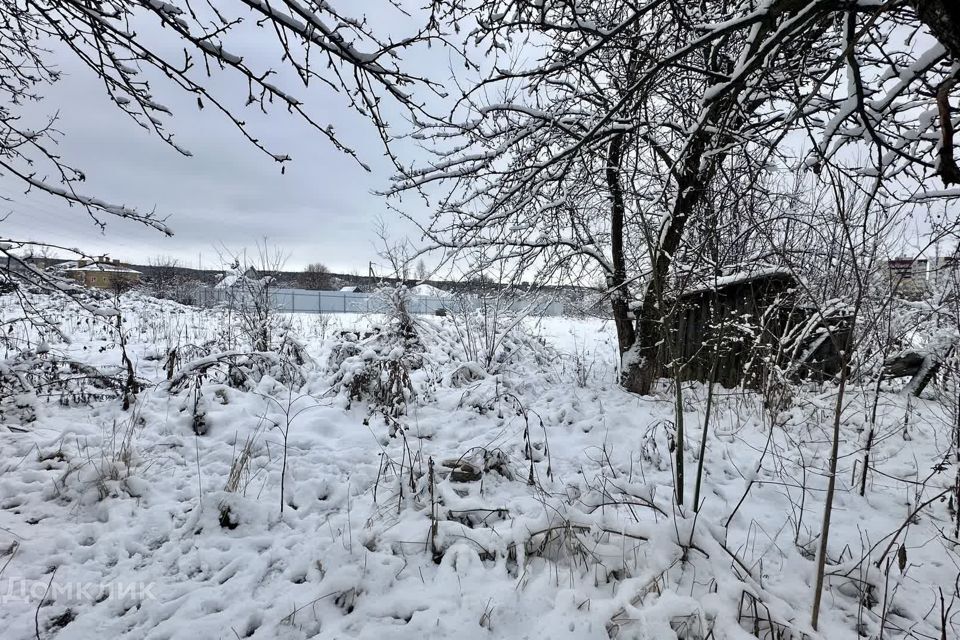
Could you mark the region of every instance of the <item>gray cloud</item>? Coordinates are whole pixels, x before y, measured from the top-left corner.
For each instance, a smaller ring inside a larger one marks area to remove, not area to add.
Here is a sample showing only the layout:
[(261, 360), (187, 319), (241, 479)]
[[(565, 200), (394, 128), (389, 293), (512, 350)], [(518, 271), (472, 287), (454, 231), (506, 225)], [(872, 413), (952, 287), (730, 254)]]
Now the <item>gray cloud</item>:
[[(58, 149), (64, 159), (87, 173), (86, 193), (166, 215), (176, 235), (172, 239), (135, 224), (110, 219), (103, 234), (80, 209), (43, 194), (24, 194), (22, 184), (6, 176), (0, 178), (0, 195), (9, 199), (0, 209), (10, 212), (0, 229), (3, 235), (76, 247), (138, 263), (163, 253), (197, 266), (201, 254), (205, 267), (216, 261), (215, 246), (246, 247), (265, 237), (291, 254), (287, 265), (293, 269), (318, 260), (339, 271), (365, 270), (368, 260), (376, 261), (373, 228), (378, 215), (388, 216), (384, 201), (370, 192), (386, 185), (390, 171), (376, 133), (362, 117), (348, 110), (341, 98), (320, 89), (305, 92), (305, 101), (323, 121), (332, 123), (344, 140), (361, 153), (374, 172), (365, 172), (358, 163), (332, 147), (319, 133), (279, 108), (265, 115), (252, 107), (240, 110), (252, 129), (272, 150), (293, 156), (283, 176), (279, 164), (245, 141), (231, 122), (212, 109), (197, 110), (195, 98), (163, 83), (158, 84), (157, 99), (174, 110), (166, 128), (175, 132), (177, 142), (191, 150), (193, 157), (183, 157), (114, 108), (94, 75), (67, 57), (59, 62), (66, 74), (60, 82), (44, 90), (45, 99), (30, 112), (36, 118), (59, 112), (58, 128), (64, 133)], [(218, 75), (210, 81), (224, 94), (242, 102), (246, 88), (228, 76)], [(390, 225), (393, 232), (414, 235), (412, 226), (393, 217)]]

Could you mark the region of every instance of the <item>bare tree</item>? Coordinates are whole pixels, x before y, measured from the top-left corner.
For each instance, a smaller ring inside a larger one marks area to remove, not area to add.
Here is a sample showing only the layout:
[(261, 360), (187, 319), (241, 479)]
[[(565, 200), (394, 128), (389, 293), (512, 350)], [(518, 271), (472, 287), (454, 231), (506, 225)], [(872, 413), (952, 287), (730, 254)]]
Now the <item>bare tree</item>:
[(169, 256), (156, 256), (148, 260), (149, 271), (146, 278), (146, 283), (151, 295), (157, 298), (173, 300), (184, 304), (191, 303), (194, 298), (195, 286), (185, 274), (179, 260)]
[(168, 256), (158, 255), (148, 260), (148, 265), (150, 268), (149, 285), (154, 296), (159, 298), (166, 297), (166, 295), (172, 287), (178, 270), (181, 266), (179, 259)]
[(375, 230), (379, 243), (378, 254), (389, 265), (390, 271), (389, 276), (404, 281), (409, 279), (411, 271), (411, 263), (417, 253), (407, 238), (396, 240), (392, 239), (386, 222), (382, 219), (377, 219)]
[(417, 261), (415, 271), (415, 276), (418, 281), (423, 281), (427, 280), (430, 276), (430, 271), (422, 258)]
[(303, 272), (298, 280), (304, 288), (316, 290), (329, 290), (332, 286), (332, 281), (329, 269), (323, 264), (319, 262), (315, 262), (307, 265), (304, 269)]
[[(865, 159), (863, 165), (845, 169), (893, 203), (924, 197), (956, 197), (960, 192), (935, 190), (928, 180), (934, 173), (951, 185), (953, 65), (939, 30), (929, 26), (930, 16), (906, 3), (848, 3), (841, 0), (697, 3), (604, 1), (582, 5), (506, 0), (482, 3), (450, 3), (447, 20), (474, 24), (470, 37), (497, 59), (477, 83), (468, 83), (445, 122), (425, 124), (417, 137), (435, 157), (398, 175), (393, 194), (416, 189), (428, 194), (438, 183), (448, 187), (424, 233), (438, 246), (453, 251), (483, 252), (487, 259), (511, 264), (515, 274), (535, 269), (542, 280), (603, 273), (617, 327), (625, 387), (643, 393), (650, 389), (667, 308), (677, 282), (674, 260), (690, 250), (691, 234), (717, 214), (717, 195), (733, 189), (745, 205), (767, 192), (770, 177), (781, 171), (820, 171), (851, 152)], [(908, 43), (893, 35), (906, 25), (918, 34)], [(949, 24), (953, 12), (943, 11), (935, 19)]]
[(224, 252), (222, 256), (227, 267), (217, 287), (225, 296), (230, 310), (239, 321), (240, 331), (254, 351), (263, 352), (270, 350), (278, 322), (277, 314), (278, 308), (274, 296), (277, 279), (288, 256), (266, 240), (257, 243), (255, 251)]

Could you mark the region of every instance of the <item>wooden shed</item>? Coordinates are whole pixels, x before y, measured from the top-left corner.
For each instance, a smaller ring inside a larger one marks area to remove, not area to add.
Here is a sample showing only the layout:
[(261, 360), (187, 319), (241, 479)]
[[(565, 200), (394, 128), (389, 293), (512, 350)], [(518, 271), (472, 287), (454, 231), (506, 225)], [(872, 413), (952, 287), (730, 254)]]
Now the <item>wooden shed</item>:
[(809, 304), (802, 304), (797, 280), (788, 272), (781, 270), (768, 270), (749, 274), (740, 274), (718, 278), (714, 283), (688, 291), (667, 302), (666, 332), (660, 346), (657, 377), (678, 377), (683, 380), (715, 381), (727, 387), (742, 386), (757, 388), (761, 384), (771, 364), (783, 368), (795, 379), (809, 378), (826, 379), (838, 373), (840, 368), (839, 348), (847, 347), (851, 336), (849, 316), (841, 306), (821, 309)]

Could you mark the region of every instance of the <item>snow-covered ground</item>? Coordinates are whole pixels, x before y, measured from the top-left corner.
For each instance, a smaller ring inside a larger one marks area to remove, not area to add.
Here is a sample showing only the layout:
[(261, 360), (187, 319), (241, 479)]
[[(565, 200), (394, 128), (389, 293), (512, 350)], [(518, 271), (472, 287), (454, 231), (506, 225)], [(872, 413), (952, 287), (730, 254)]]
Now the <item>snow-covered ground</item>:
[[(3, 406), (0, 435), (0, 632), (3, 639), (193, 638), (803, 638), (879, 637), (890, 638), (955, 638), (959, 627), (953, 617), (942, 630), (939, 587), (948, 606), (960, 569), (947, 493), (956, 479), (956, 461), (947, 459), (953, 415), (934, 393), (910, 404), (894, 390), (882, 393), (865, 497), (857, 492), (872, 393), (856, 386), (846, 404), (824, 609), (819, 634), (809, 627), (835, 387), (798, 388), (782, 413), (769, 411), (758, 394), (718, 389), (707, 441), (700, 512), (691, 508), (705, 407), (703, 386), (684, 386), (685, 508), (674, 501), (675, 397), (665, 386), (657, 397), (635, 397), (615, 385), (616, 342), (611, 323), (588, 319), (527, 319), (509, 333), (490, 362), (466, 362), (471, 352), (451, 318), (417, 318), (424, 352), (417, 355), (399, 431), (349, 392), (364, 364), (374, 358), (363, 337), (381, 319), (355, 316), (286, 316), (285, 323), (309, 356), (295, 374), (268, 364), (256, 376), (237, 381), (215, 374), (180, 376), (215, 345), (218, 351), (242, 351), (230, 317), (130, 295), (121, 304), (128, 353), (146, 385), (128, 411), (110, 394), (37, 390)], [(39, 359), (67, 358), (106, 369), (121, 367), (120, 344), (111, 324), (50, 304), (68, 341), (18, 328)], [(166, 357), (179, 346), (175, 383), (167, 382)], [(355, 338), (360, 345), (352, 359), (336, 355)], [(5, 318), (16, 312), (11, 300), (2, 298)]]

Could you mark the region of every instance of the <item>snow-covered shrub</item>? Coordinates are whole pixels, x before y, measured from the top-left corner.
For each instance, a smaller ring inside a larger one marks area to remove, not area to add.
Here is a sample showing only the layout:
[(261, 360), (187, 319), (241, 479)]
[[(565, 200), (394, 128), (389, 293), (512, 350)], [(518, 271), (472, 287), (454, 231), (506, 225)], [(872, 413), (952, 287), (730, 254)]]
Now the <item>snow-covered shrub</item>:
[(444, 386), (463, 389), (459, 405), (471, 407), (481, 413), (493, 410), (505, 394), (525, 390), (542, 383), (549, 375), (544, 375), (560, 356), (543, 339), (527, 330), (520, 317), (503, 312), (485, 313), (482, 309), (444, 317), (430, 336), (432, 359), (441, 365), (439, 379)]
[(166, 375), (166, 379), (169, 380), (182, 368), (184, 364), (210, 355), (215, 350), (215, 346), (212, 341), (202, 345), (190, 344), (175, 345), (166, 349), (162, 352), (156, 352), (148, 355), (146, 359), (151, 360), (162, 360), (162, 365)]
[(333, 347), (330, 355), (329, 366), (333, 373), (331, 383), (333, 391), (346, 399), (348, 404), (355, 400), (370, 402), (370, 413), (379, 413), (390, 426), (390, 434), (394, 434), (400, 425), (399, 418), (407, 413), (410, 404), (426, 387), (425, 380), (415, 374), (423, 369), (425, 348), (419, 334), (417, 325), (408, 310), (409, 294), (404, 286), (382, 292), (388, 306), (387, 322), (362, 340), (354, 334), (344, 333)]
[(498, 299), (489, 303), (485, 301), (477, 310), (464, 307), (447, 315), (462, 353), (462, 360), (467, 363), (476, 363), (489, 374), (499, 374), (509, 365), (515, 363), (524, 356), (532, 356), (535, 363), (539, 365), (545, 362), (541, 357), (545, 346), (543, 342), (523, 331), (522, 323), (525, 316), (511, 311), (507, 305)]
[(293, 338), (281, 344), (281, 353), (231, 351), (215, 352), (185, 363), (168, 378), (167, 389), (175, 394), (188, 388), (194, 379), (199, 379), (229, 386), (240, 389), (248, 389), (267, 374), (286, 385), (296, 387), (304, 382), (302, 367), (312, 362), (303, 349)]
[(34, 421), (39, 403), (52, 401), (62, 406), (87, 405), (94, 401), (120, 398), (124, 392), (124, 372), (118, 368), (99, 368), (72, 359), (58, 353), (43, 342), (34, 350), (20, 351), (0, 362), (0, 418), (15, 418), (24, 422)]
[(288, 328), (281, 335), (277, 351), (280, 359), (279, 364), (280, 370), (278, 379), (289, 386), (300, 387), (305, 381), (303, 374), (303, 367), (314, 364), (313, 360), (308, 353), (304, 344)]
[(232, 351), (212, 353), (181, 365), (179, 369), (173, 371), (176, 353), (172, 351), (167, 360), (168, 374), (164, 388), (172, 395), (183, 395), (181, 411), (190, 411), (193, 432), (199, 435), (205, 434), (208, 428), (206, 415), (209, 405), (207, 391), (224, 386), (250, 392), (263, 380), (269, 378), (289, 388), (298, 388), (306, 382), (304, 367), (311, 365), (312, 361), (302, 345), (292, 336), (286, 335), (279, 346), (281, 352), (242, 352)]
[(278, 249), (270, 246), (265, 242), (257, 245), (255, 253), (248, 257), (246, 250), (231, 257), (230, 264), (217, 284), (216, 289), (225, 296), (228, 308), (239, 323), (240, 330), (250, 348), (255, 351), (271, 351), (273, 337), (280, 327), (280, 320), (275, 308), (274, 293), (278, 276), (286, 259), (285, 255)]

